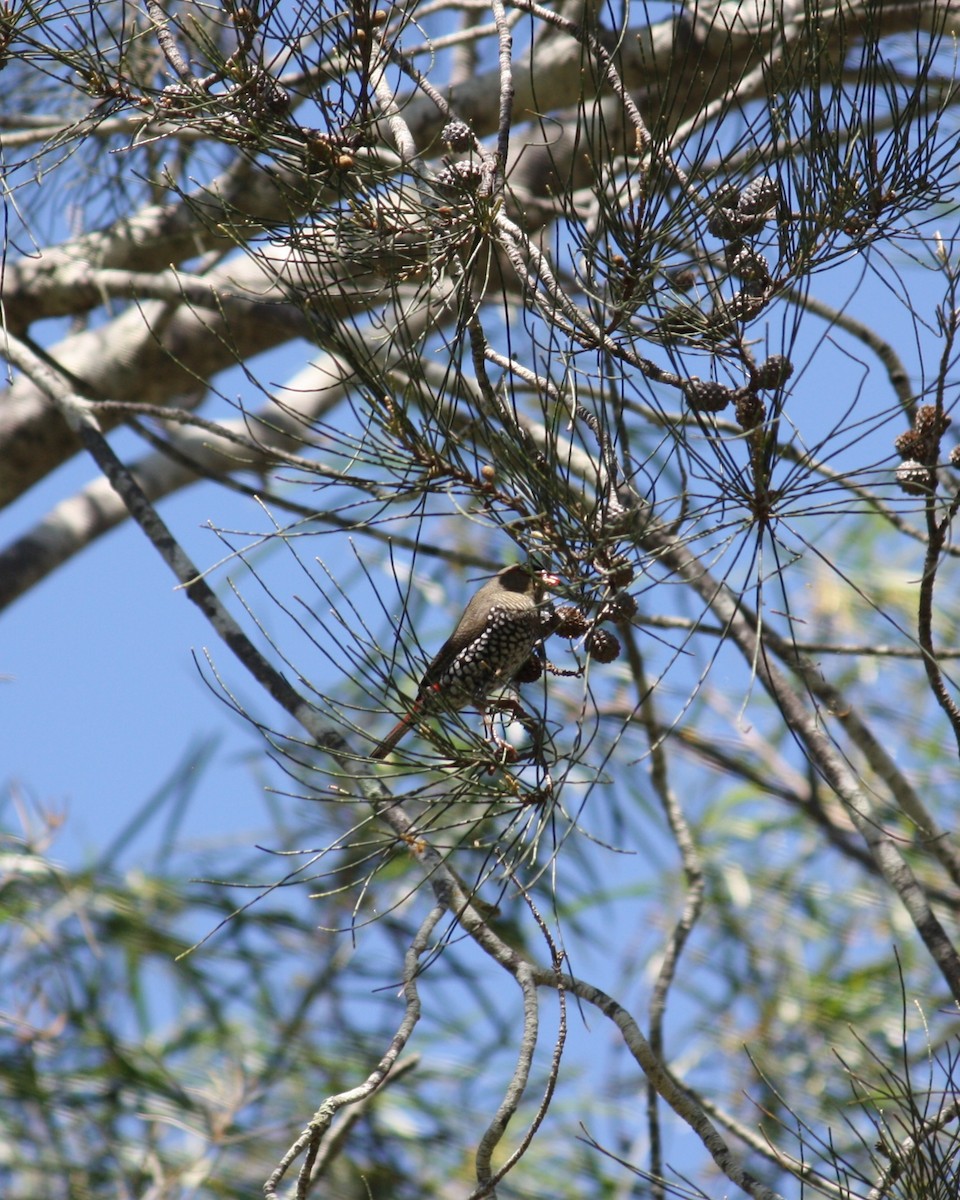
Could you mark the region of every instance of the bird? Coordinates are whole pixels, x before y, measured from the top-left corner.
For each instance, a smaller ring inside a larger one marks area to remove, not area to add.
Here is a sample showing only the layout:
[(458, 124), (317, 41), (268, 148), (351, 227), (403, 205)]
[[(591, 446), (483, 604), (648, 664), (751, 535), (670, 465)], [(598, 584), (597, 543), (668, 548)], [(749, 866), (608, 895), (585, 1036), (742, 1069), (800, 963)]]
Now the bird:
[(370, 754), (373, 759), (384, 759), (427, 708), (461, 709), (472, 704), (482, 706), (492, 691), (509, 685), (518, 671), (530, 657), (543, 632), (539, 605), (546, 587), (556, 586), (559, 580), (554, 576), (534, 571), (521, 563), (504, 567), (482, 585), (469, 601), (453, 632), (426, 669), (413, 705)]

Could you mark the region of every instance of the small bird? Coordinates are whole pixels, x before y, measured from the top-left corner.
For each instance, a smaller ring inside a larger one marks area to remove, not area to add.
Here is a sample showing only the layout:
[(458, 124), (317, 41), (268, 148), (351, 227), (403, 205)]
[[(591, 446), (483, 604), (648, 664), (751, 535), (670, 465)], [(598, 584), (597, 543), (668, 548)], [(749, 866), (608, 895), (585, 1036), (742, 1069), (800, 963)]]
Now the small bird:
[(472, 704), (482, 706), (492, 691), (507, 686), (528, 659), (543, 633), (539, 605), (545, 586), (555, 586), (560, 580), (543, 572), (533, 572), (524, 565), (511, 565), (502, 569), (479, 589), (470, 600), (454, 631), (425, 671), (416, 699), (410, 710), (372, 751), (371, 758), (384, 759), (427, 708), (461, 709)]

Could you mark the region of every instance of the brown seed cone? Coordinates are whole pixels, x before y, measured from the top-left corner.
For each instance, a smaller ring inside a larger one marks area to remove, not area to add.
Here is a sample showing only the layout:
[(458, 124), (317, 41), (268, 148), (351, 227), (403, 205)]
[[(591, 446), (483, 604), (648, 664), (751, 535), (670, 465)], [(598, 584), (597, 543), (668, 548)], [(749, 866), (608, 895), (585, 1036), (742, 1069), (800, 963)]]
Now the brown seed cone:
[(609, 588), (615, 591), (628, 587), (635, 577), (635, 569), (632, 563), (623, 556), (617, 556), (610, 561), (606, 574), (606, 578)]
[(589, 627), (588, 619), (580, 608), (573, 606), (564, 605), (557, 607), (555, 613), (556, 624), (553, 632), (558, 636), (565, 639), (573, 640), (583, 635)]
[(777, 354), (769, 357), (757, 368), (755, 381), (757, 388), (765, 390), (774, 390), (783, 385), (793, 373), (794, 369), (792, 364), (785, 356)]
[(761, 424), (765, 417), (765, 407), (759, 396), (745, 388), (737, 394), (735, 405), (735, 413), (738, 424), (743, 428), (747, 430), (755, 428)]
[(543, 667), (541, 661), (535, 655), (531, 655), (520, 667), (514, 674), (513, 681), (516, 684), (529, 683), (535, 682), (541, 678), (543, 673)]
[(601, 612), (600, 621), (629, 621), (635, 616), (638, 610), (638, 605), (634, 596), (627, 592), (620, 592), (605, 603)]
[(470, 600), (453, 633), (427, 668), (420, 685), (416, 701), (405, 715), (371, 753), (371, 758), (384, 759), (426, 709), (442, 707), (460, 709), (472, 704), (481, 706), (491, 692), (510, 684), (529, 658), (542, 633), (538, 607), (545, 587), (558, 583), (555, 577), (531, 571), (523, 565), (513, 565), (503, 569), (479, 589)]
[(621, 646), (619, 640), (609, 631), (602, 629), (594, 629), (588, 636), (585, 642), (585, 648), (592, 658), (599, 662), (604, 664), (612, 662), (618, 658), (621, 652)]
[(720, 412), (729, 405), (734, 398), (734, 390), (714, 380), (702, 380), (697, 377), (692, 377), (684, 384), (684, 393), (690, 407), (696, 411), (709, 412)]
[(930, 483), (931, 475), (930, 469), (919, 461), (907, 459), (898, 466), (895, 473), (896, 480), (902, 491), (909, 495), (929, 495), (931, 491)]
[(779, 183), (767, 176), (760, 176), (749, 183), (743, 190), (738, 201), (737, 208), (739, 213), (767, 217), (772, 216), (781, 199), (781, 191)]
[(894, 442), (894, 447), (903, 459), (917, 459), (923, 452), (922, 440), (916, 432), (911, 429), (899, 435)]

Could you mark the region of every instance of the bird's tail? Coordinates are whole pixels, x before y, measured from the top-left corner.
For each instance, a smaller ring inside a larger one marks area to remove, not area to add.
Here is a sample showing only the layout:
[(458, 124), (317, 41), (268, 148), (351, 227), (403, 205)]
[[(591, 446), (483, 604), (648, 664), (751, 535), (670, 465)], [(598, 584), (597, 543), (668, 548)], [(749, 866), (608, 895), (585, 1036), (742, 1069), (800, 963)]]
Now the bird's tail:
[(402, 717), (381, 742), (375, 748), (371, 753), (370, 757), (378, 760), (386, 758), (392, 750), (413, 724), (416, 718), (416, 707), (411, 712)]

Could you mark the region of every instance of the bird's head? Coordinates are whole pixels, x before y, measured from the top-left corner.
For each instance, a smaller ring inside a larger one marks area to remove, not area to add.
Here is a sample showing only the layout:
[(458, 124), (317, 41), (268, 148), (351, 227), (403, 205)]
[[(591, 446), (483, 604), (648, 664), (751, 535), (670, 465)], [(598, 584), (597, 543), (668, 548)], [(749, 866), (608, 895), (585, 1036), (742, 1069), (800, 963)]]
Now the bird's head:
[(523, 595), (531, 595), (537, 602), (541, 600), (546, 589), (558, 586), (560, 581), (558, 577), (541, 570), (534, 570), (527, 564), (512, 564), (500, 570), (492, 582), (504, 590)]

